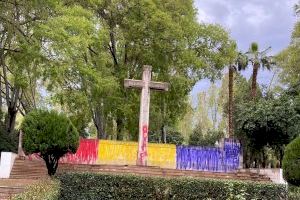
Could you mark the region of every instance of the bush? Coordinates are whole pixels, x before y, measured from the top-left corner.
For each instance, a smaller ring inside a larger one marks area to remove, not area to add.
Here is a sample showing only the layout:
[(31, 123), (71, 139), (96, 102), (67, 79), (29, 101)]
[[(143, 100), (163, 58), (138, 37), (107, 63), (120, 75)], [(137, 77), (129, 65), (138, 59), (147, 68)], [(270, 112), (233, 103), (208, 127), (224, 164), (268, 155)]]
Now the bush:
[(34, 153), (38, 153), (45, 162), (48, 170), (48, 175), (54, 175), (56, 171), (58, 165), (58, 161), (60, 157), (67, 153), (75, 153), (79, 145), (79, 135), (76, 129), (68, 118), (64, 115), (53, 111), (35, 110), (26, 115), (21, 127), (24, 133), (24, 148), (26, 152), (30, 154)]
[(196, 146), (214, 146), (217, 140), (218, 141), (224, 137), (224, 133), (222, 131), (208, 130), (209, 131), (205, 134), (204, 134), (199, 126), (195, 128), (189, 138), (189, 145)]
[(39, 181), (38, 183), (28, 186), (23, 193), (17, 195), (13, 197), (13, 200), (58, 200), (59, 196), (59, 183), (58, 181), (46, 180), (42, 180), (44, 181)]
[(18, 136), (14, 133), (11, 133), (9, 136), (6, 132), (5, 134), (3, 129), (1, 129), (2, 127), (0, 129), (0, 152), (4, 151), (8, 152), (12, 152), (17, 153), (18, 140)]
[(285, 179), (288, 183), (296, 186), (300, 186), (300, 141), (300, 137), (298, 137), (289, 144), (286, 147), (283, 159), (283, 175)]
[(289, 189), (288, 199), (291, 200), (299, 200), (300, 198), (300, 187), (296, 187), (290, 186)]
[(61, 186), (60, 195), (60, 200), (81, 199), (79, 200), (116, 199), (123, 200), (137, 199), (141, 200), (146, 199), (219, 199), (217, 200), (250, 199), (279, 200), (287, 200), (287, 191), (284, 185), (267, 184), (248, 182), (228, 181), (188, 178), (171, 178), (145, 177), (126, 175), (110, 175), (102, 174), (80, 173), (69, 173), (56, 176), (60, 181)]
[[(167, 131), (166, 136), (166, 143), (169, 144), (182, 145), (184, 141), (184, 138), (180, 132), (174, 131)], [(163, 141), (162, 137), (161, 132), (156, 132), (150, 131), (149, 133), (149, 137), (148, 141), (152, 143), (161, 143)]]

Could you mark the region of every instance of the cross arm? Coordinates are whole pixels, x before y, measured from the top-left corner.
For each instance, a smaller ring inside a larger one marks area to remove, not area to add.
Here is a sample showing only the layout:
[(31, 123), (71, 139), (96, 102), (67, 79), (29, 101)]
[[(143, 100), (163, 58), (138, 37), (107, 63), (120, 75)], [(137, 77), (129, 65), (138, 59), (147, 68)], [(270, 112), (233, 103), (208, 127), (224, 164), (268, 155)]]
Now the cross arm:
[[(149, 84), (149, 88), (153, 90), (160, 91), (168, 91), (169, 89), (169, 83), (161, 82), (150, 81)], [(127, 88), (136, 88), (141, 89), (143, 88), (145, 83), (141, 80), (125, 79), (124, 82), (124, 87)]]
[(144, 87), (144, 82), (141, 80), (126, 79), (125, 78), (124, 83), (125, 88), (140, 88), (140, 89)]
[(169, 89), (170, 84), (169, 83), (161, 82), (157, 82), (151, 81), (149, 85), (150, 88), (154, 90), (161, 91), (168, 91)]

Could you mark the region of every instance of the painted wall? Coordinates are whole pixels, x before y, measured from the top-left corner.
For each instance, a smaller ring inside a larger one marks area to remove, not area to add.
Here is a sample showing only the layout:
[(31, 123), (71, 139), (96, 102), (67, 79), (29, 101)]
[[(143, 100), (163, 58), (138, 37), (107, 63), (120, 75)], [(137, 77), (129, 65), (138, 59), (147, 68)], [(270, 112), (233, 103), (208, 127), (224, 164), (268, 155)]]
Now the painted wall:
[(159, 144), (149, 143), (148, 146), (148, 165), (151, 166), (158, 166), (164, 168), (171, 168), (175, 169), (176, 167), (176, 145), (168, 144)]
[(138, 146), (136, 142), (126, 142), (107, 140), (101, 140), (99, 141), (98, 150), (98, 157), (97, 164), (103, 164), (124, 165), (134, 165), (136, 164), (137, 154), (137, 150)]
[(231, 139), (225, 139), (221, 143), (220, 147), (207, 147), (177, 146), (177, 151), (176, 149), (177, 154), (176, 169), (208, 171), (220, 171), (224, 172), (229, 171), (233, 171), (238, 169), (240, 164), (239, 156), (241, 151), (241, 147), (239, 142), (235, 140)]
[[(127, 165), (136, 165), (138, 142), (126, 142), (106, 140), (100, 140), (98, 148), (98, 157), (97, 164), (106, 164)], [(176, 168), (176, 146), (168, 144), (156, 144), (148, 143), (148, 166), (159, 166), (165, 168)]]
[[(226, 139), (221, 148), (215, 148), (183, 146), (177, 146), (169, 144), (158, 144), (148, 143), (148, 166), (158, 166), (164, 168), (168, 168), (190, 170), (213, 171), (229, 171), (238, 169), (239, 163), (240, 146), (237, 142)], [(138, 144), (137, 142), (128, 142), (107, 140), (85, 139), (81, 139), (79, 148), (75, 154), (69, 154), (62, 158), (59, 162), (69, 163), (92, 164), (128, 165), (136, 165)]]
[(219, 148), (197, 147), (182, 146), (178, 146), (177, 149), (177, 169), (199, 170), (202, 171), (223, 171), (222, 158), (222, 150)]
[(68, 154), (62, 158), (61, 157), (60, 162), (64, 163), (68, 163), (87, 164), (96, 164), (98, 157), (98, 140), (92, 139), (80, 139), (79, 147), (78, 148), (76, 153), (74, 154)]

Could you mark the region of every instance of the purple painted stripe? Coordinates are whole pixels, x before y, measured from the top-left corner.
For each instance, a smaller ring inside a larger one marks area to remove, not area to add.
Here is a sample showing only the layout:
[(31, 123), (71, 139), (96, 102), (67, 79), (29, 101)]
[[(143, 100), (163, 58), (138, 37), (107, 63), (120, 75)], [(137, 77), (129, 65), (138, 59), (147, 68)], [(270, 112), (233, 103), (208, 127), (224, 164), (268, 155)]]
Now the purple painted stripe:
[(220, 172), (238, 170), (239, 164), (240, 144), (236, 141), (225, 139), (224, 148), (210, 147), (183, 146), (177, 146), (176, 151), (176, 168), (179, 169), (195, 170), (204, 171), (218, 171)]

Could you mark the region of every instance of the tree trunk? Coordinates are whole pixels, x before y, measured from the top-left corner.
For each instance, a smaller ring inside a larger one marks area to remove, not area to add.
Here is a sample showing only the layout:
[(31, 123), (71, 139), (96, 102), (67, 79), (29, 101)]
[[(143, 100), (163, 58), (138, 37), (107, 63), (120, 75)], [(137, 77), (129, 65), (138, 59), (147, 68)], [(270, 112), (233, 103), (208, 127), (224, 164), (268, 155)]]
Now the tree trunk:
[(58, 161), (60, 157), (56, 156), (52, 154), (46, 154), (41, 156), (43, 159), (45, 161), (48, 172), (48, 175), (51, 176), (55, 175), (58, 165)]
[(16, 118), (17, 112), (18, 111), (11, 107), (8, 107), (8, 111), (6, 121), (6, 130), (8, 134), (12, 134), (14, 131)]
[(257, 78), (259, 67), (259, 63), (254, 63), (253, 66), (252, 82), (251, 92), (251, 96), (254, 101), (256, 99), (257, 91)]
[(162, 125), (161, 130), (161, 139), (162, 143), (167, 143), (166, 138), (166, 129), (165, 125)]
[(234, 70), (232, 66), (229, 66), (229, 74), (228, 91), (229, 98), (228, 101), (228, 134), (230, 138), (233, 137), (234, 133), (233, 126), (233, 80)]
[(166, 138), (166, 133), (167, 135), (166, 130), (166, 107), (165, 98), (163, 98), (163, 123), (161, 129), (161, 135), (162, 133), (161, 138), (162, 143), (166, 143), (165, 144), (167, 143)]
[(117, 127), (117, 138), (115, 139), (119, 140), (123, 140), (122, 129), (123, 131), (123, 121), (120, 116), (117, 116), (117, 121), (116, 119)]
[(100, 139), (106, 139), (107, 137), (105, 131), (105, 121), (104, 119), (103, 112), (100, 111), (99, 108), (97, 108), (94, 110), (93, 117), (94, 124), (97, 130), (97, 138)]
[(15, 88), (12, 93), (12, 97), (10, 97), (8, 102), (7, 103), (8, 110), (6, 120), (6, 130), (8, 134), (12, 134), (14, 131), (16, 119), (16, 116), (18, 112), (18, 110), (17, 106), (19, 98), (20, 90), (19, 88)]

